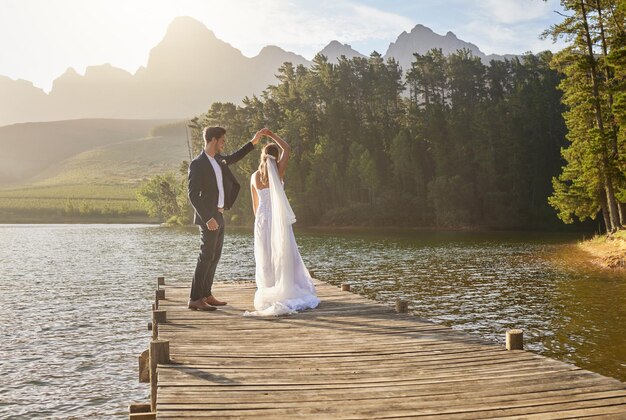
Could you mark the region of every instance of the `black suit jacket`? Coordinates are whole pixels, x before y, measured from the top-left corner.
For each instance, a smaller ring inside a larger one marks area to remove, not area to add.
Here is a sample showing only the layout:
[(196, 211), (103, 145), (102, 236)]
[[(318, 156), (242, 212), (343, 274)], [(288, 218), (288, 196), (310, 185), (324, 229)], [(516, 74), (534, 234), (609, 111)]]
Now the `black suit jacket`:
[[(194, 224), (201, 225), (205, 225), (212, 218), (216, 217), (218, 210), (217, 204), (219, 192), (215, 172), (206, 154), (203, 152), (190, 163), (188, 175), (188, 196), (191, 203), (195, 210), (194, 220)], [(228, 167), (228, 165), (238, 162), (255, 148), (251, 142), (247, 142), (242, 148), (230, 155), (222, 155), (216, 154), (215, 158), (221, 168), (223, 181), (224, 193), (224, 205), (225, 209), (230, 209), (234, 203), (240, 190), (240, 185)]]

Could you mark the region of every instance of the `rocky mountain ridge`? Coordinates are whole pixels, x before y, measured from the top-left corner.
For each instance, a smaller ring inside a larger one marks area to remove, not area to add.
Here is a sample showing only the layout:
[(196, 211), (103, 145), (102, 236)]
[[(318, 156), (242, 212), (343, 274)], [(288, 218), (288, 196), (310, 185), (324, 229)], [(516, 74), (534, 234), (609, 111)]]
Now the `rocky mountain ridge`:
[[(275, 46), (264, 47), (257, 56), (249, 58), (229, 44), (219, 39), (202, 23), (190, 17), (178, 17), (170, 24), (162, 41), (151, 50), (147, 64), (133, 74), (108, 64), (89, 66), (82, 76), (71, 67), (55, 80), (49, 95), (26, 80), (14, 80), (0, 75), (0, 97), (5, 98), (0, 104), (0, 126), (23, 122), (50, 121), (86, 118), (168, 119), (185, 119), (201, 114), (215, 101), (240, 103), (244, 97), (259, 94), (270, 84), (275, 83), (277, 70), (284, 62), (308, 66), (312, 63), (302, 56)], [(417, 25), (409, 32), (403, 32), (390, 45), (383, 57), (396, 59), (404, 69), (409, 68), (415, 52), (422, 54), (433, 48), (441, 48), (446, 55), (465, 47), (485, 62), (505, 57), (484, 54), (476, 45), (460, 40), (451, 32), (441, 36), (422, 25)], [(367, 56), (347, 45), (333, 40), (320, 53), (334, 64), (342, 55), (348, 58)]]

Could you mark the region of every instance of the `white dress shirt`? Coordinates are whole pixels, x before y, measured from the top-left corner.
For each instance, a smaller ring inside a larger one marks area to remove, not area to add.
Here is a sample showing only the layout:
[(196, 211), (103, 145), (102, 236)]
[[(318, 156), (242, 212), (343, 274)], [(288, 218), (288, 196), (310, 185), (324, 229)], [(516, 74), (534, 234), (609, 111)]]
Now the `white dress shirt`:
[(214, 170), (216, 178), (219, 193), (218, 196), (218, 205), (217, 203), (218, 208), (224, 208), (224, 195), (223, 178), (222, 171), (220, 166), (217, 162), (216, 159), (210, 156), (205, 153), (209, 160)]

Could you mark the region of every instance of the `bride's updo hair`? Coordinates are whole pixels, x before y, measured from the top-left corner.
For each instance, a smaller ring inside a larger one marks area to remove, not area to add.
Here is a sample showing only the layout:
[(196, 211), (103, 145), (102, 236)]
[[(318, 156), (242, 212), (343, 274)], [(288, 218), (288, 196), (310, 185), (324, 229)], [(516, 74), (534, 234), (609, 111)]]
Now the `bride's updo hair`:
[(262, 185), (268, 185), (267, 162), (268, 156), (273, 156), (278, 162), (279, 156), (279, 149), (277, 145), (273, 143), (268, 143), (262, 150), (260, 162), (258, 170), (260, 174), (261, 180)]

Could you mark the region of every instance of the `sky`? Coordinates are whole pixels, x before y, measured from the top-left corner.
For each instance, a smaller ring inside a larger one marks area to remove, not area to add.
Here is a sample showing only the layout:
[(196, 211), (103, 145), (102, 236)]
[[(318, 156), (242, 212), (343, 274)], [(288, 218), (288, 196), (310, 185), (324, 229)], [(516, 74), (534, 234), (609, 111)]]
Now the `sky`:
[(255, 56), (265, 45), (275, 45), (310, 59), (333, 39), (349, 45), (367, 56), (374, 50), (383, 54), (403, 30), (409, 32), (417, 24), (423, 24), (442, 36), (451, 30), (459, 39), (476, 44), (486, 54), (521, 54), (528, 51), (559, 50), (563, 45), (538, 38), (542, 31), (563, 18), (554, 11), (563, 11), (557, 0), (258, 0), (0, 0), (0, 75), (32, 81), (37, 86), (49, 92), (53, 81), (71, 67), (83, 75), (87, 66), (108, 63), (133, 73), (146, 64), (150, 50), (160, 42), (172, 20), (178, 16), (190, 16), (202, 22), (220, 38), (250, 57)]

